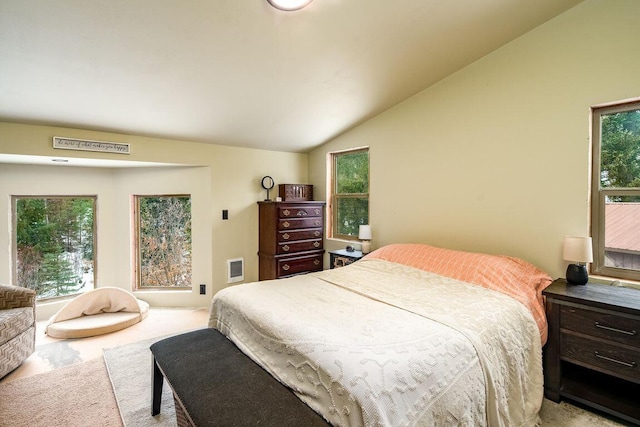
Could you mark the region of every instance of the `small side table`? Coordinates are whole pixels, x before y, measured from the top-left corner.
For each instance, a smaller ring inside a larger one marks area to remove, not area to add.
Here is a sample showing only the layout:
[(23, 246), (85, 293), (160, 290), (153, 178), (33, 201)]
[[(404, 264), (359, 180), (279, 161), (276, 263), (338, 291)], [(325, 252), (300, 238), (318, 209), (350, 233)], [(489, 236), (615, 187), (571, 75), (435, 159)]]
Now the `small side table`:
[(360, 259), (365, 255), (360, 251), (354, 251), (350, 252), (343, 249), (340, 250), (330, 251), (330, 269), (341, 267), (348, 265)]
[(590, 283), (583, 285), (570, 285), (563, 279), (557, 279), (541, 293), (545, 296), (549, 333), (544, 356), (544, 377), (545, 397), (555, 402), (568, 398), (621, 418), (636, 424), (640, 424), (640, 336), (640, 290)]

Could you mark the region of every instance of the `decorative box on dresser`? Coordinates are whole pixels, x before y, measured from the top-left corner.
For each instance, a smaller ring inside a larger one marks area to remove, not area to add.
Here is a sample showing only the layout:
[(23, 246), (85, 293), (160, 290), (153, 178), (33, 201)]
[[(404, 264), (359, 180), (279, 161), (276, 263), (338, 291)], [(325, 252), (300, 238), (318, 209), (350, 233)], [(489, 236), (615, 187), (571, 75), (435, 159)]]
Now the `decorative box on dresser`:
[(325, 202), (315, 201), (299, 201), (285, 202), (263, 201), (259, 203), (259, 280), (267, 280), (292, 276), (322, 270), (324, 251), (323, 246), (324, 224), (324, 212)]
[(545, 396), (556, 402), (565, 397), (640, 425), (640, 290), (600, 284), (570, 285), (563, 279), (558, 279), (542, 292), (545, 296), (549, 331), (544, 357)]

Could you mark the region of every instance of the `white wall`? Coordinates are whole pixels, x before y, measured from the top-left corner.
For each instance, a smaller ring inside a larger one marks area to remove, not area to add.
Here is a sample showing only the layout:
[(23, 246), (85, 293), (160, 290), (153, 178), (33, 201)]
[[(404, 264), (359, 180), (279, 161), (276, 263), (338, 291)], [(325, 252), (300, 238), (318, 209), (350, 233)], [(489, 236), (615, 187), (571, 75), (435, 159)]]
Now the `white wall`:
[[(158, 139), (64, 128), (0, 123), (0, 153), (49, 157), (68, 157), (71, 164), (79, 158), (149, 162), (176, 163), (184, 166), (144, 168), (90, 168), (67, 166), (39, 166), (0, 164), (0, 225), (0, 256), (0, 283), (11, 283), (10, 195), (39, 195), (94, 194), (98, 196), (97, 232), (97, 285), (132, 289), (130, 202), (132, 194), (192, 194), (192, 251), (193, 289), (189, 291), (139, 291), (136, 296), (156, 306), (208, 306), (213, 294), (226, 286), (226, 259), (243, 257), (245, 261), (245, 282), (258, 279), (258, 210), (256, 202), (266, 197), (259, 183), (264, 175), (271, 175), (277, 183), (307, 182), (307, 155)], [(131, 156), (52, 149), (52, 136), (62, 136), (107, 141), (131, 143)], [(38, 304), (38, 317), (43, 320), (53, 314), (65, 301)], [(207, 295), (199, 295), (199, 283), (207, 284)], [(222, 220), (222, 209), (229, 210), (229, 220)]]
[[(396, 242), (420, 242), (456, 249), (519, 256), (537, 265), (556, 277), (564, 276), (566, 263), (560, 258), (563, 235), (589, 235), (588, 210), (590, 161), (589, 122), (590, 105), (640, 96), (640, 57), (638, 53), (640, 0), (587, 0), (572, 9), (433, 86), (315, 150), (309, 155), (309, 178), (319, 192), (326, 191), (326, 152), (369, 144), (371, 168), (370, 212), (375, 246)], [(329, 248), (344, 247), (344, 242), (328, 242)]]

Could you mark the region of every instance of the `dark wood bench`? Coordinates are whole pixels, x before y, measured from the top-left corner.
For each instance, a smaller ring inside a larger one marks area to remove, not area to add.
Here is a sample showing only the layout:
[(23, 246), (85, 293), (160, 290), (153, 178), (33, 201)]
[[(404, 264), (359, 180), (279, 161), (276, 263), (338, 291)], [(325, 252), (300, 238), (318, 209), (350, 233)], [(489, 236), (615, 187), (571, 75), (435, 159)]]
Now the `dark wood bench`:
[(327, 422), (299, 399), (291, 390), (279, 382), (242, 352), (229, 340), (215, 329), (207, 328), (167, 338), (152, 344), (150, 348), (153, 355), (152, 388), (152, 415), (157, 415), (160, 411), (163, 380), (166, 379), (174, 395), (178, 425), (205, 426), (249, 426), (256, 425), (268, 427), (328, 426)]

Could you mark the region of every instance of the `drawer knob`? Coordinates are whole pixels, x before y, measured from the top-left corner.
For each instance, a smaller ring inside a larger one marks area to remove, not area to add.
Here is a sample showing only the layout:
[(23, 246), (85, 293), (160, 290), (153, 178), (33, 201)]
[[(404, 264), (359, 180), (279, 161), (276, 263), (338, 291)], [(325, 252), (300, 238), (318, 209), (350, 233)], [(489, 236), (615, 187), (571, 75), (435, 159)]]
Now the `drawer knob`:
[(282, 235), (283, 239), (288, 240), (290, 236), (288, 233), (285, 233)]
[(282, 267), (282, 268), (284, 271), (288, 271), (290, 268), (291, 267), (287, 264), (284, 264)]
[(321, 212), (320, 209), (315, 209), (315, 213), (316, 215), (320, 215)]
[(316, 249), (317, 248), (320, 246), (320, 243), (318, 242), (314, 242), (313, 245)]
[(628, 331), (629, 330), (624, 330), (603, 325), (596, 321), (594, 324), (595, 327), (598, 328), (623, 334), (631, 336), (634, 336), (638, 333), (634, 330)]
[(283, 210), (283, 214), (284, 216), (288, 216), (290, 215), (290, 211), (288, 209), (284, 209), (286, 210)]
[(303, 210), (299, 210), (301, 211), (298, 211), (297, 216), (306, 216), (307, 214), (307, 212)]
[(320, 231), (315, 231), (314, 234), (315, 237), (319, 237), (321, 235)]
[(283, 227), (288, 228), (290, 225), (290, 223), (286, 221), (283, 223)]
[(314, 265), (316, 265), (316, 266), (320, 264), (320, 262), (317, 258), (315, 261), (314, 259)]
[(606, 356), (600, 355), (598, 351), (594, 351), (594, 353), (595, 357), (608, 361), (628, 367), (632, 368), (636, 366), (636, 362), (634, 361), (631, 362), (627, 362), (612, 358)]
[(290, 247), (287, 245), (285, 245), (281, 248), (285, 251), (289, 251)]
[(315, 221), (315, 225), (318, 226), (322, 225), (321, 224), (321, 222), (319, 221)]

